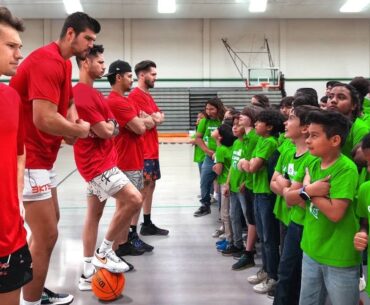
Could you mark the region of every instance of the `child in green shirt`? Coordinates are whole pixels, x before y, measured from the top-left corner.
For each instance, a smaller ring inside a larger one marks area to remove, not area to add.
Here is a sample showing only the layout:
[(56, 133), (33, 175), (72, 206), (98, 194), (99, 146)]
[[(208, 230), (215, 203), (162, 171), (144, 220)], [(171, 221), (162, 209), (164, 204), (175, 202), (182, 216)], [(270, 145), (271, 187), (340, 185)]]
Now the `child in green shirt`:
[[(193, 145), (194, 145), (194, 154), (193, 161), (197, 163), (198, 164), (199, 174), (201, 173), (201, 169), (205, 156), (205, 154), (203, 150), (197, 145), (195, 145), (195, 142), (196, 134), (194, 134), (191, 139), (189, 143)], [(196, 126), (196, 132), (198, 132), (198, 127), (200, 120), (204, 118), (205, 116), (205, 111), (200, 111), (197, 116), (197, 119), (195, 124)]]
[(359, 268), (361, 261), (360, 255), (353, 247), (353, 237), (359, 227), (352, 203), (355, 195), (358, 179), (358, 173), (355, 164), (347, 157), (340, 153), (350, 128), (350, 121), (340, 113), (332, 111), (312, 111), (307, 119), (310, 124), (308, 130), (309, 136), (306, 141), (310, 153), (318, 158), (311, 163), (306, 170), (299, 170), (290, 189), (282, 191), (288, 204), (298, 204), (305, 208), (304, 228), (301, 246), (303, 251), (302, 276), (300, 298), (299, 305), (318, 304), (324, 304), (327, 294), (333, 304), (340, 305), (359, 304)]

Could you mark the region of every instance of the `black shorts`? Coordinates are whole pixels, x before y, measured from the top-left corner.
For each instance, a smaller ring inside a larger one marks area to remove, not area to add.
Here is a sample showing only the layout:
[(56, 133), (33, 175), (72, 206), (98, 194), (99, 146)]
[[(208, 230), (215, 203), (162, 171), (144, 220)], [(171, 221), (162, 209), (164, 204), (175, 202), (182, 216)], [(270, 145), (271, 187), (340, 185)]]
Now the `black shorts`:
[(161, 178), (161, 174), (160, 170), (159, 161), (158, 159), (145, 159), (144, 162), (144, 166), (143, 173), (144, 181), (153, 181), (157, 180)]
[(252, 191), (247, 188), (246, 188), (245, 192), (246, 206), (246, 216), (248, 224), (253, 225), (257, 224), (255, 223), (254, 206), (254, 196), (252, 192)]
[(10, 292), (16, 290), (20, 288), (32, 280), (32, 259), (27, 244), (21, 248), (13, 253), (5, 257), (0, 257), (0, 293), (5, 293)]

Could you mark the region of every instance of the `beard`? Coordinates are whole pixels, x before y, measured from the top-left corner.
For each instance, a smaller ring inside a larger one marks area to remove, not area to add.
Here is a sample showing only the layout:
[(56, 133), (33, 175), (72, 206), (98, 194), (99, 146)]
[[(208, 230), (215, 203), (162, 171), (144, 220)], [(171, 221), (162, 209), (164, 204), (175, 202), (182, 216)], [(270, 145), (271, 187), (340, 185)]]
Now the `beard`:
[(151, 81), (147, 79), (146, 78), (145, 83), (148, 88), (154, 88), (154, 82), (151, 82)]

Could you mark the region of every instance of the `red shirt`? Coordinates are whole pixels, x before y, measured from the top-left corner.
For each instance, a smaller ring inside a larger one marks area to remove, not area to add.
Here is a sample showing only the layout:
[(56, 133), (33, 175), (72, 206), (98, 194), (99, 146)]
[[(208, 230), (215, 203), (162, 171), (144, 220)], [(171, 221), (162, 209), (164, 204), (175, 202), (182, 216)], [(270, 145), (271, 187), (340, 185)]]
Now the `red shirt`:
[[(154, 100), (150, 94), (145, 92), (138, 88), (134, 88), (128, 97), (135, 103), (136, 103), (140, 110), (145, 112), (150, 115), (155, 112), (159, 112), (160, 110), (156, 104)], [(159, 159), (159, 150), (158, 133), (156, 127), (146, 131), (144, 135), (144, 159)]]
[[(82, 176), (86, 181), (90, 181), (97, 176), (117, 165), (117, 153), (115, 147), (113, 138), (107, 139), (102, 139), (96, 136), (83, 139), (78, 139), (74, 146), (74, 152), (77, 168)], [(106, 121), (113, 118), (113, 116), (109, 109), (107, 102), (102, 94), (97, 90), (85, 84), (79, 83), (73, 87), (74, 100), (80, 118), (90, 123), (92, 126), (99, 122)]]
[(24, 152), (24, 135), (21, 104), (19, 96), (15, 90), (3, 84), (0, 84), (0, 170), (1, 179), (0, 188), (0, 257), (6, 256), (14, 252), (22, 247), (26, 244), (26, 231), (23, 225), (23, 220), (20, 215), (18, 195), (17, 178), (17, 155), (22, 155)]
[(21, 98), (23, 104), (24, 118), (24, 122), (26, 134), (25, 141), (27, 154), (26, 155), (26, 168), (33, 169), (51, 169), (56, 159), (57, 155), (63, 137), (48, 134), (37, 129), (33, 122), (33, 100), (38, 99), (46, 100), (58, 106), (58, 112), (64, 117), (66, 116), (70, 100), (72, 97), (71, 80), (72, 68), (70, 60), (66, 60), (61, 56), (59, 48), (57, 44), (53, 42), (32, 52), (20, 65), (15, 76), (10, 80), (10, 85), (17, 90)]
[(120, 134), (115, 138), (115, 142), (118, 155), (118, 167), (124, 171), (133, 171), (142, 170), (144, 165), (143, 144), (143, 137), (133, 132), (126, 128), (127, 123), (140, 114), (140, 111), (136, 104), (132, 103), (130, 99), (122, 96), (116, 92), (112, 91), (108, 98), (108, 104), (120, 126)]

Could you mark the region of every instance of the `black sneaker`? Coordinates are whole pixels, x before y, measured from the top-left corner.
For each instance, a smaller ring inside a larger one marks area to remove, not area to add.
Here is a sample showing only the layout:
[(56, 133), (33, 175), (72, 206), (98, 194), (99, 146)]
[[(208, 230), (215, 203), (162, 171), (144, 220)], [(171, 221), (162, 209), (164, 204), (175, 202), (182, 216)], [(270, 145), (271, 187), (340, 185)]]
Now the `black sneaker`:
[(194, 217), (199, 217), (207, 215), (211, 213), (210, 207), (209, 207), (202, 205), (198, 210), (194, 212)]
[(67, 305), (72, 303), (74, 299), (73, 295), (61, 293), (55, 293), (46, 288), (43, 288), (43, 290), (41, 300), (41, 304), (50, 305), (50, 304), (59, 305)]
[(225, 250), (221, 251), (221, 252), (223, 256), (231, 256), (235, 254), (233, 253), (243, 253), (244, 249), (243, 248), (239, 248), (235, 246), (232, 244), (228, 246)]
[(127, 256), (125, 255), (138, 256), (144, 254), (145, 251), (144, 251), (141, 249), (136, 248), (132, 243), (128, 241), (128, 242), (125, 243), (120, 245), (119, 246), (117, 250), (115, 252), (118, 257)]
[(132, 271), (134, 268), (134, 266), (130, 263), (126, 261), (126, 260), (121, 257), (120, 258), (121, 260), (129, 266), (129, 270), (126, 272)]
[(144, 225), (146, 224), (142, 223), (140, 234), (145, 236), (154, 235), (158, 235), (165, 236), (169, 234), (169, 232), (168, 230), (159, 228), (152, 223), (148, 224), (150, 225)]
[(141, 240), (136, 232), (134, 233), (132, 233), (129, 238), (132, 245), (137, 249), (145, 252), (149, 252), (153, 251), (154, 247), (148, 244)]
[(236, 263), (232, 265), (232, 270), (242, 270), (255, 266), (254, 258), (252, 252), (248, 251), (245, 251), (240, 258)]

